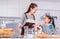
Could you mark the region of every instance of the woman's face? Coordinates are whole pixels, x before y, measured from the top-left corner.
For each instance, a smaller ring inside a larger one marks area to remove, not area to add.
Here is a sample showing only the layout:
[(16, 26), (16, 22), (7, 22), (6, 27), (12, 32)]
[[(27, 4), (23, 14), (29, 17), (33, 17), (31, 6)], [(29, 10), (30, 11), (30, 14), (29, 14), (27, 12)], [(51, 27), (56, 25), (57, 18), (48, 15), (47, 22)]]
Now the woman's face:
[(31, 7), (31, 13), (34, 14), (36, 12), (38, 7), (36, 7), (32, 9)]
[(45, 16), (44, 19), (45, 24), (46, 23), (50, 23), (50, 19), (49, 18)]

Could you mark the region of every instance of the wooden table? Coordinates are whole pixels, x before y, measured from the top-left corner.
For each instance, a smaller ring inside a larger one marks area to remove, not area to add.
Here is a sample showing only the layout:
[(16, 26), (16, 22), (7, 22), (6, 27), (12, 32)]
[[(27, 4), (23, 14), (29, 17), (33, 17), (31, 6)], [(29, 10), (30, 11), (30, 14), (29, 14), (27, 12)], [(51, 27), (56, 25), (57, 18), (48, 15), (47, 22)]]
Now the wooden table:
[(12, 37), (13, 36), (15, 32), (14, 31), (12, 28), (2, 28), (4, 29), (0, 29), (0, 38)]
[(60, 36), (58, 35), (48, 35), (42, 32), (43, 33), (38, 34), (35, 36), (33, 37), (38, 38), (60, 38)]

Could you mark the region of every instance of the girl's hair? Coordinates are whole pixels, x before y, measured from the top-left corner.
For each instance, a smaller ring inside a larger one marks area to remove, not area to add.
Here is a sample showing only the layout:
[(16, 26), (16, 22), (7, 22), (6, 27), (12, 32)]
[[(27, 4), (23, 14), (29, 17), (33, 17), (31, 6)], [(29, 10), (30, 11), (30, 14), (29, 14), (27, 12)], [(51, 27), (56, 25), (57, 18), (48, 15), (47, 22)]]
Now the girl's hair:
[(33, 3), (31, 3), (28, 9), (25, 13), (29, 13), (31, 8), (33, 9), (33, 8), (37, 7), (37, 4)]
[(53, 24), (54, 29), (55, 27), (54, 18), (48, 15), (45, 16), (49, 18), (47, 19), (50, 19), (50, 22), (49, 23)]

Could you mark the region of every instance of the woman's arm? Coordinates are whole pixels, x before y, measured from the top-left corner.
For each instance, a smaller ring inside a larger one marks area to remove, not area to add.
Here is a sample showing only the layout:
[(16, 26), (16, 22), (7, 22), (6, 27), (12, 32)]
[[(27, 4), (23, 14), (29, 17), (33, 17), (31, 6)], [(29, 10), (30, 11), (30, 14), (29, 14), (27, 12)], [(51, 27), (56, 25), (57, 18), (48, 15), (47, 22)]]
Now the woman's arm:
[(18, 29), (20, 33), (21, 33), (23, 25), (24, 25), (25, 19), (25, 15), (23, 13), (20, 17), (20, 20), (18, 25)]
[(24, 25), (25, 21), (26, 21), (25, 16), (25, 14), (23, 14), (20, 16), (20, 20), (19, 24)]

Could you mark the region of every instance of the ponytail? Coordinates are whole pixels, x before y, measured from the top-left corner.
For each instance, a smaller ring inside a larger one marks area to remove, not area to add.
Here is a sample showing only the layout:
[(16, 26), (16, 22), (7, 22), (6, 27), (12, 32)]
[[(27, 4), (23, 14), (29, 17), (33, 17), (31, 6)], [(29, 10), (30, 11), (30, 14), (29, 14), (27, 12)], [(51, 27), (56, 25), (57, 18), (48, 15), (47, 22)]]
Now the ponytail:
[(55, 25), (54, 18), (51, 18), (52, 23), (54, 28), (55, 28)]

